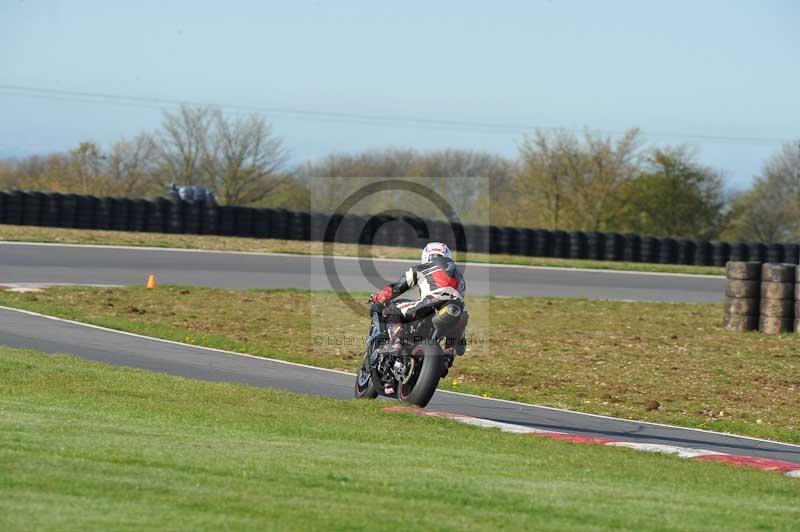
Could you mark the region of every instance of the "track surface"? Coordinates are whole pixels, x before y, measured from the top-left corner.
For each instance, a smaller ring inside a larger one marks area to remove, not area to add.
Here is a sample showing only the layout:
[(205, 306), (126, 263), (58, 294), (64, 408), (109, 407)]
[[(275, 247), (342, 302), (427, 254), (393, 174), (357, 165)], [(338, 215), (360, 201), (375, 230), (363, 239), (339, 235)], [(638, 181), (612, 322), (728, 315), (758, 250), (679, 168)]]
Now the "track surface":
[[(320, 257), (290, 255), (211, 252), (194, 252), (185, 250), (116, 248), (97, 246), (39, 245), (0, 243), (0, 283), (143, 284), (148, 274), (156, 274), (160, 283), (240, 289), (245, 288), (287, 288), (332, 289)], [(720, 277), (637, 273), (471, 264), (463, 265), (470, 294), (505, 296), (560, 296), (624, 300), (687, 302), (718, 302), (722, 299), (724, 280)], [(338, 258), (333, 262), (343, 285), (347, 290), (370, 291), (385, 284), (385, 280), (395, 280), (411, 262), (395, 260), (360, 261), (355, 259)], [(372, 263), (376, 271), (367, 270)]]
[[(234, 382), (344, 399), (352, 398), (353, 376), (346, 374), (252, 357), (243, 356), (192, 346), (167, 342), (61, 321), (13, 310), (0, 308), (0, 344), (28, 348), (53, 353), (70, 353), (89, 359), (210, 381)], [(727, 453), (777, 459), (800, 463), (800, 446), (776, 443), (706, 432), (583, 414), (439, 391), (429, 405), (431, 409), (525, 425), (546, 430), (648, 443), (655, 443), (712, 450)]]

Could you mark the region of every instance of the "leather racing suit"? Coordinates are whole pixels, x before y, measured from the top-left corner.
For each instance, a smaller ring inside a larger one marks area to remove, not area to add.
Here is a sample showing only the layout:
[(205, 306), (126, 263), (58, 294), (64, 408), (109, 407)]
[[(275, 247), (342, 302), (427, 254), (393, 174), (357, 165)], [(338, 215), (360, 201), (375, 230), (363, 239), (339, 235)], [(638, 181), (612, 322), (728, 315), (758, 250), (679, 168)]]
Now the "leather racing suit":
[[(372, 302), (385, 305), (383, 315), (391, 324), (389, 328), (390, 336), (393, 344), (401, 343), (408, 332), (407, 324), (424, 318), (430, 315), (448, 301), (457, 300), (463, 303), (466, 287), (463, 276), (452, 259), (436, 254), (429, 262), (415, 265), (408, 269), (400, 279), (387, 285), (371, 297)], [(413, 301), (392, 302), (392, 300), (414, 286), (419, 287), (420, 297)], [(456, 354), (463, 354), (466, 343), (462, 332), (462, 339), (447, 339), (446, 348), (453, 349), (455, 344)], [(465, 327), (468, 315), (465, 309), (463, 317)]]

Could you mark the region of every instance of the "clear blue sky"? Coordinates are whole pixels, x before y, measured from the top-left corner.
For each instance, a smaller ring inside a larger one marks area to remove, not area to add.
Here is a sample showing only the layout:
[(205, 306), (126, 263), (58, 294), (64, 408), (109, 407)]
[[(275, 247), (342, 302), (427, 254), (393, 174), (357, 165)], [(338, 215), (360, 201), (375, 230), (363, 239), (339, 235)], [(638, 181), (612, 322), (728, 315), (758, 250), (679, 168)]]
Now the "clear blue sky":
[[(448, 147), (479, 148), (513, 156), (525, 127), (548, 126), (618, 131), (638, 125), (657, 142), (697, 144), (702, 162), (724, 169), (733, 188), (746, 186), (780, 142), (752, 140), (711, 142), (696, 137), (800, 139), (800, 3), (792, 0), (735, 1), (555, 1), (500, 2), (432, 1), (378, 2), (371, 1), (215, 2), (177, 2), (141, 0), (134, 2), (4, 0), (0, 6), (0, 85), (341, 113), (504, 124), (508, 129), (466, 126), (433, 128), (417, 123), (323, 120), (316, 116), (267, 113), (297, 161), (336, 150), (349, 151), (388, 145), (424, 149)], [(89, 138), (104, 144), (158, 126), (162, 105), (130, 106), (64, 97), (40, 97), (0, 88), (0, 157), (69, 148)]]

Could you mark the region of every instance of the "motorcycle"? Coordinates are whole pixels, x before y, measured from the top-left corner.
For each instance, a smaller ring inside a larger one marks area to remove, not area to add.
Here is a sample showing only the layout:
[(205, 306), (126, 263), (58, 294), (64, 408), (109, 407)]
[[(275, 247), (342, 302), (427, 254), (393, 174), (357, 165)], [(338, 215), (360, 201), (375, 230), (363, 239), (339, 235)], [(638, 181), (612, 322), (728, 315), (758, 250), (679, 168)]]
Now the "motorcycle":
[(464, 332), (468, 319), (468, 312), (461, 300), (446, 301), (431, 315), (412, 323), (399, 351), (390, 344), (387, 322), (382, 315), (383, 305), (370, 303), (371, 324), (365, 350), (355, 382), (355, 397), (373, 399), (384, 394), (387, 385), (396, 391), (391, 397), (422, 407), (426, 406), (434, 394), (440, 379), (445, 377), (453, 364), (455, 356), (463, 354), (466, 347)]

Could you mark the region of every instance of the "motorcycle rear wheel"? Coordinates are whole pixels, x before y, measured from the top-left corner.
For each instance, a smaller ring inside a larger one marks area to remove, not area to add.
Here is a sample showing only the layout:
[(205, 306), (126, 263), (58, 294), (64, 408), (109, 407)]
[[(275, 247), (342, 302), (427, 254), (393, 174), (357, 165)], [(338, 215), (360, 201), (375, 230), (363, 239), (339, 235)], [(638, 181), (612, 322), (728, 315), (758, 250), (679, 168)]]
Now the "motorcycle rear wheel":
[(400, 382), (397, 388), (398, 399), (424, 408), (434, 395), (444, 368), (443, 352), (438, 344), (428, 342), (416, 345), (411, 351), (417, 362), (414, 372), (406, 383)]

